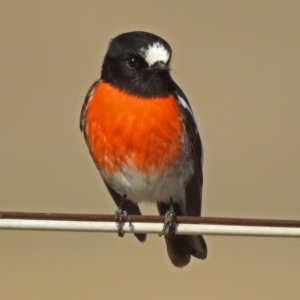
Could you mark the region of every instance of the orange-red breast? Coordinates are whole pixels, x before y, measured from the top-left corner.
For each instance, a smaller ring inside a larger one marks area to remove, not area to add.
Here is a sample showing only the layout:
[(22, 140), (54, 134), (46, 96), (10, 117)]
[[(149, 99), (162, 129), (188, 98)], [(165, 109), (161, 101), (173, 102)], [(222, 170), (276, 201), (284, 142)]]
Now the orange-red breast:
[[(144, 32), (130, 32), (119, 35), (111, 41), (102, 66), (101, 78), (94, 83), (88, 92), (83, 105), (80, 118), (80, 127), (84, 134), (85, 139), (91, 155), (109, 191), (117, 206), (121, 206), (130, 215), (140, 214), (138, 203), (143, 202), (156, 203), (160, 215), (166, 215), (171, 207), (175, 215), (200, 216), (201, 208), (201, 199), (203, 178), (202, 173), (202, 162), (203, 152), (200, 138), (192, 111), (187, 99), (181, 90), (171, 78), (169, 66), (172, 51), (170, 45), (163, 39), (153, 34)], [(183, 236), (177, 235), (172, 238), (166, 237), (168, 254), (173, 264), (178, 267), (182, 267), (189, 263), (191, 255), (198, 258), (205, 259), (207, 255), (207, 249), (203, 236)], [(145, 234), (135, 234), (140, 241), (147, 239)]]

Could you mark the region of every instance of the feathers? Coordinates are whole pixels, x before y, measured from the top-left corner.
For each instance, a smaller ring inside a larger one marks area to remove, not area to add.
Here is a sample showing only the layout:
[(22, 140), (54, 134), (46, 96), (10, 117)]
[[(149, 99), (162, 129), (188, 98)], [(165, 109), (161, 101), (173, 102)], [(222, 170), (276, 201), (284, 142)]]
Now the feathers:
[[(113, 199), (118, 207), (124, 198), (123, 208), (128, 214), (137, 215), (141, 214), (138, 203), (143, 202), (156, 203), (160, 215), (165, 215), (170, 207), (170, 199), (172, 198), (176, 215), (200, 216), (201, 208), (203, 177), (202, 171), (203, 155), (203, 150), (195, 119), (187, 98), (171, 77), (169, 65), (172, 52), (170, 45), (163, 39), (153, 34), (144, 32), (129, 32), (118, 36), (111, 41), (102, 66), (101, 78), (92, 85), (85, 98), (80, 117), (80, 129), (82, 130), (91, 155)], [(208, 254), (206, 244), (202, 236), (175, 236), (174, 239), (166, 239), (167, 253), (172, 263), (177, 267), (183, 267), (189, 263), (192, 256), (204, 260)], [(145, 241), (147, 235), (141, 234), (135, 234), (139, 241)]]

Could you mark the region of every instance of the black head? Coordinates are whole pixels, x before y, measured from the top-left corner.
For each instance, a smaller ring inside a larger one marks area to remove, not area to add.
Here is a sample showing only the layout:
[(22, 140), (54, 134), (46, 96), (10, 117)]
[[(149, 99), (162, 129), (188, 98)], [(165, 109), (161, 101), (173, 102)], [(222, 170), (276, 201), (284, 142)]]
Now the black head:
[(170, 92), (169, 87), (169, 83), (171, 79), (169, 66), (172, 51), (170, 45), (163, 39), (153, 34), (145, 32), (138, 31), (121, 34), (111, 41), (102, 66), (101, 79), (112, 84), (120, 89), (131, 93), (132, 94), (148, 97), (167, 96)]

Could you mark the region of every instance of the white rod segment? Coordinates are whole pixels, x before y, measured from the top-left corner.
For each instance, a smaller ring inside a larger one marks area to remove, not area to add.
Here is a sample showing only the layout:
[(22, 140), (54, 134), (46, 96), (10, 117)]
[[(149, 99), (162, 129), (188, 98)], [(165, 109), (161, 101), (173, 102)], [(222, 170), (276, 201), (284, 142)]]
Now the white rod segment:
[[(293, 237), (300, 237), (300, 228), (294, 227), (274, 227), (252, 226), (221, 225), (199, 224), (180, 224), (177, 228), (177, 234), (182, 235), (197, 235), (201, 234), (208, 235), (248, 236)], [(79, 221), (63, 221), (41, 220), (4, 219), (0, 220), (0, 229), (27, 230), (37, 230), (60, 231), (73, 231), (96, 232), (117, 232), (117, 227), (115, 222), (101, 222)], [(128, 222), (124, 224), (124, 231), (128, 233), (143, 233), (158, 234), (163, 229), (163, 224), (159, 223), (132, 223), (130, 226)]]

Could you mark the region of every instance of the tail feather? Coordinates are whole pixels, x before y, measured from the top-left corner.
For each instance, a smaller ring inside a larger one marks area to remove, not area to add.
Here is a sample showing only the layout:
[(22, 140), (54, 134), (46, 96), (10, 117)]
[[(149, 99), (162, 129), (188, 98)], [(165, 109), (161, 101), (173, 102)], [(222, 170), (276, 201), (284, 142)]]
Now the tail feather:
[(182, 235), (178, 236), (178, 235), (173, 239), (169, 239), (165, 238), (167, 247), (167, 252), (170, 259), (174, 266), (181, 268), (185, 266), (189, 263), (191, 258), (192, 250), (189, 243), (188, 236), (184, 236)]
[[(167, 252), (170, 259), (174, 266), (181, 268), (187, 265), (190, 261), (191, 255), (197, 258), (201, 259), (205, 259), (207, 256), (207, 247), (204, 238), (200, 236), (176, 235), (174, 239), (169, 239), (165, 238), (167, 247)], [(169, 204), (163, 203), (159, 202), (161, 203), (157, 203), (157, 207), (160, 214), (164, 216), (169, 209)], [(177, 215), (183, 215), (178, 205), (175, 202), (173, 205)]]
[(189, 240), (189, 243), (191, 247), (191, 254), (195, 257), (203, 260), (207, 258), (207, 248), (206, 243), (203, 237), (201, 236), (188, 236)]

